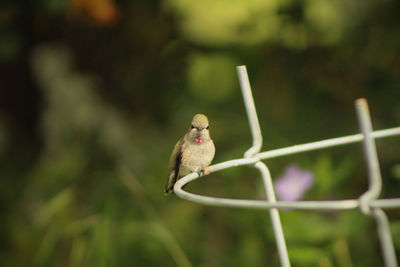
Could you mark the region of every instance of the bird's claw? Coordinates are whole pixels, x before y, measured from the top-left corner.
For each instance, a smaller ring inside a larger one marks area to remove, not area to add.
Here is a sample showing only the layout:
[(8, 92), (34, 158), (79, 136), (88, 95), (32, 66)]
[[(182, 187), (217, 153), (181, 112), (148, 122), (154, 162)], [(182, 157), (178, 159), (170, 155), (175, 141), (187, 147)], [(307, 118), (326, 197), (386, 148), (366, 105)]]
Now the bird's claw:
[(203, 169), (196, 173), (200, 174), (199, 175), (199, 176), (208, 175), (210, 172), (210, 168), (208, 167), (204, 169)]

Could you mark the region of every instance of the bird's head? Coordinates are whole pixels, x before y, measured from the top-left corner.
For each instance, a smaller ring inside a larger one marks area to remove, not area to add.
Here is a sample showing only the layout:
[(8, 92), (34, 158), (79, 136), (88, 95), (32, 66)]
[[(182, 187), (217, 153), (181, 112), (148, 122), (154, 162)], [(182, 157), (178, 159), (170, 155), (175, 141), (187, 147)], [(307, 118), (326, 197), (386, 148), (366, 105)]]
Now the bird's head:
[(192, 121), (191, 126), (188, 133), (189, 141), (197, 144), (201, 144), (205, 142), (210, 140), (209, 129), (209, 124), (208, 119), (205, 115), (201, 114), (197, 114), (193, 117)]

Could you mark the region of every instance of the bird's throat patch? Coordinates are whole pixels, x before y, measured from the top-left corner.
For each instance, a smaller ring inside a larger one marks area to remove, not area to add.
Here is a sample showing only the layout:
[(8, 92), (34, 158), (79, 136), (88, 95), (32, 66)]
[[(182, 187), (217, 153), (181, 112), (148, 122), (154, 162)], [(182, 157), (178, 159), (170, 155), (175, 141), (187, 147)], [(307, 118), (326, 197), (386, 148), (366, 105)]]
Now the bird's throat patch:
[(198, 136), (200, 137), (197, 137), (194, 139), (197, 144), (202, 144), (203, 142), (203, 141), (202, 137)]

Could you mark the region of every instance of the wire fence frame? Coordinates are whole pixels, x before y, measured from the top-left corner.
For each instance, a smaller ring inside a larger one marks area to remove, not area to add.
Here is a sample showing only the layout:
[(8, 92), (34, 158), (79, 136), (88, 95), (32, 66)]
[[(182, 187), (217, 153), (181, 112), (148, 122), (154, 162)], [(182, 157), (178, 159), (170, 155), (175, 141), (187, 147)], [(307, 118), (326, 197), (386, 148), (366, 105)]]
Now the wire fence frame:
[[(398, 267), (395, 250), (390, 230), (389, 221), (383, 209), (400, 208), (400, 198), (379, 199), (382, 185), (382, 180), (376, 148), (375, 139), (400, 135), (400, 127), (373, 131), (368, 105), (366, 100), (362, 98), (355, 101), (356, 112), (361, 133), (342, 137), (329, 139), (262, 152), (260, 152), (262, 144), (262, 135), (247, 73), (246, 66), (238, 66), (237, 71), (253, 140), (253, 146), (245, 152), (243, 158), (231, 160), (210, 166), (210, 173), (233, 167), (249, 165), (259, 170), (263, 181), (267, 200), (256, 200), (225, 198), (205, 196), (187, 192), (182, 189), (186, 184), (201, 177), (198, 173), (192, 173), (178, 180), (174, 186), (174, 191), (177, 196), (190, 201), (211, 206), (248, 208), (255, 209), (269, 209), (273, 231), (275, 238), (281, 266), (290, 267), (290, 262), (278, 209), (319, 210), (340, 210), (359, 209), (362, 213), (375, 219), (377, 226), (383, 258), (386, 267)], [(367, 166), (369, 185), (368, 190), (356, 199), (317, 201), (294, 201), (290, 202), (276, 201), (274, 187), (268, 167), (261, 160), (331, 147), (353, 143), (363, 141), (364, 155)]]

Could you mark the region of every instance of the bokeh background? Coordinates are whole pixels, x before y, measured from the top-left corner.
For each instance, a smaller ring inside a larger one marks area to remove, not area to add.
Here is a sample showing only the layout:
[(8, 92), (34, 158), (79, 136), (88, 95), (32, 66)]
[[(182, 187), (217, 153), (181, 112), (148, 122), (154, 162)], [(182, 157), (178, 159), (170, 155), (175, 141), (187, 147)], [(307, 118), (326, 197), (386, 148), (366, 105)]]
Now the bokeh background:
[[(214, 163), (241, 157), (252, 142), (235, 70), (236, 65), (247, 65), (264, 138), (264, 150), (357, 133), (358, 129), (353, 100), (365, 96), (369, 101), (375, 130), (398, 126), (400, 121), (400, 2), (393, 0), (295, 0), (203, 1), (169, 0), (162, 1), (62, 0), (18, 1), (4, 0), (0, 8), (0, 266), (280, 266), (267, 211), (205, 207), (162, 193), (168, 173), (169, 156), (175, 143), (186, 131), (194, 113), (204, 113), (210, 118), (210, 129), (217, 148)], [(339, 212), (293, 211), (285, 210), (281, 216), (292, 266), (383, 266), (375, 222), (356, 210)], [(267, 160), (274, 180), (280, 179), (293, 166), (313, 179), (311, 187), (299, 197), (304, 199), (317, 200), (356, 198), (368, 188), (361, 144)], [(190, 191), (208, 195), (260, 199), (265, 198), (260, 178), (256, 171), (246, 166), (214, 173), (187, 186)], [(382, 197), (400, 197), (400, 138), (392, 137), (377, 141), (384, 182)], [(398, 255), (400, 251), (400, 210), (388, 210), (391, 228)]]

